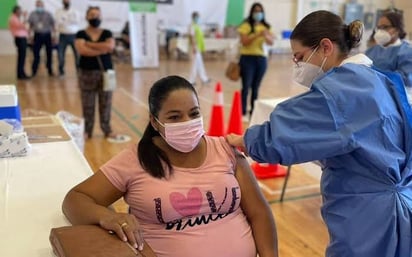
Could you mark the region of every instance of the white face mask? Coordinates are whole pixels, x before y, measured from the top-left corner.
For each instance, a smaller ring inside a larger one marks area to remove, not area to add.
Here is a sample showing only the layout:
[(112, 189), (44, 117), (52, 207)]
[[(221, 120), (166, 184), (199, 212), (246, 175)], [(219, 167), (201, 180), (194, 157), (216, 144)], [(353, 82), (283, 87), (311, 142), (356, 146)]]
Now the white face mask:
[(309, 57), (306, 62), (298, 63), (300, 64), (295, 65), (293, 71), (293, 75), (294, 81), (308, 88), (311, 88), (312, 84), (315, 79), (323, 74), (324, 74), (323, 69), (322, 69), (325, 63), (327, 58), (325, 57), (320, 67), (316, 65), (309, 63), (309, 61), (312, 57), (315, 52), (316, 52), (317, 48), (316, 48)]
[(164, 139), (170, 146), (178, 151), (182, 152), (187, 153), (193, 150), (199, 143), (201, 139), (205, 132), (203, 126), (203, 121), (202, 117), (200, 117), (195, 119), (183, 122), (175, 123), (167, 123), (163, 124), (155, 118), (158, 123), (165, 128), (165, 135), (160, 134)]
[(392, 38), (389, 32), (388, 32), (385, 30), (379, 29), (375, 32), (374, 37), (374, 38), (377, 44), (382, 45), (382, 46), (385, 45), (390, 42)]

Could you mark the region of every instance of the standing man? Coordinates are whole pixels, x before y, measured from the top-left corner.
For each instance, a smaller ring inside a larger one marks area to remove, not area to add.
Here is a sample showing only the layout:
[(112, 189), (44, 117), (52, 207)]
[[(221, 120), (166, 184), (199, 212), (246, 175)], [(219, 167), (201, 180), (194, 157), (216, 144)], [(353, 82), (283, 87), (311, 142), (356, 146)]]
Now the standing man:
[(192, 64), (190, 76), (188, 81), (194, 85), (195, 85), (196, 78), (199, 73), (200, 78), (203, 84), (208, 84), (210, 81), (206, 73), (203, 61), (202, 54), (205, 50), (204, 35), (202, 29), (199, 25), (199, 12), (192, 12), (192, 22), (189, 31), (190, 49), (193, 53), (192, 58)]
[(64, 68), (65, 62), (65, 54), (68, 44), (72, 49), (75, 60), (76, 69), (78, 65), (78, 54), (75, 48), (74, 42), (75, 40), (76, 34), (79, 29), (80, 19), (80, 14), (74, 9), (70, 7), (71, 1), (69, 0), (62, 0), (63, 8), (58, 10), (57, 11), (55, 16), (57, 28), (57, 31), (59, 35), (58, 58), (59, 62), (59, 75), (62, 76), (65, 74)]
[(44, 4), (42, 0), (36, 0), (36, 7), (35, 11), (31, 12), (28, 21), (29, 22), (30, 34), (33, 38), (33, 53), (34, 57), (32, 65), (32, 76), (34, 77), (37, 73), (40, 60), (40, 51), (43, 45), (45, 45), (46, 49), (47, 62), (46, 63), (48, 71), (49, 76), (53, 76), (52, 65), (52, 46), (56, 39), (53, 34), (55, 31), (54, 27), (55, 23), (54, 19), (50, 12), (46, 11), (44, 8)]
[(30, 78), (26, 74), (24, 70), (26, 56), (27, 44), (28, 30), (25, 23), (27, 16), (27, 12), (23, 12), (20, 6), (16, 5), (13, 9), (13, 12), (9, 19), (9, 29), (14, 38), (14, 41), (17, 48), (17, 78), (22, 80)]

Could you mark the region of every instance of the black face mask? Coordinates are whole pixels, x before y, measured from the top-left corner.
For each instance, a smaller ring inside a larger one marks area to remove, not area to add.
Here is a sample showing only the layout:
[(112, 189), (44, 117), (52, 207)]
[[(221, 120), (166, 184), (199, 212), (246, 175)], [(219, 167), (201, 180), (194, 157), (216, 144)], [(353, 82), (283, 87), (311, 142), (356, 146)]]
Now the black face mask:
[(63, 5), (65, 9), (69, 9), (70, 5), (69, 3), (63, 3)]
[(100, 26), (101, 22), (101, 19), (97, 18), (93, 18), (93, 19), (88, 20), (89, 25), (96, 28)]

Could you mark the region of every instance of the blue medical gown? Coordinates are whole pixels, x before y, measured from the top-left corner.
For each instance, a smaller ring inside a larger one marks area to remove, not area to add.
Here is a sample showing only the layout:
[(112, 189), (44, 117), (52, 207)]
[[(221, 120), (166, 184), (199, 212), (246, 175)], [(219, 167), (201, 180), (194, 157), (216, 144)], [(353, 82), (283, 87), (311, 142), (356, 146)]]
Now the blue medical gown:
[(384, 47), (377, 45), (368, 49), (365, 53), (373, 62), (374, 66), (378, 67), (379, 69), (396, 72), (399, 72), (402, 76), (407, 87), (412, 87), (412, 46), (408, 42), (404, 41), (400, 45), (396, 46)]
[(248, 153), (256, 161), (282, 164), (287, 165), (317, 160), (322, 164), (321, 192), (323, 197), (322, 216), (327, 225), (330, 237), (330, 243), (326, 251), (327, 257), (412, 257), (412, 162), (411, 158), (412, 136), (410, 123), (405, 121), (406, 115), (393, 86), (387, 77), (363, 65), (346, 64), (331, 70), (314, 82), (311, 90), (279, 104), (270, 115), (270, 120), (260, 125), (253, 126), (246, 131), (244, 138)]

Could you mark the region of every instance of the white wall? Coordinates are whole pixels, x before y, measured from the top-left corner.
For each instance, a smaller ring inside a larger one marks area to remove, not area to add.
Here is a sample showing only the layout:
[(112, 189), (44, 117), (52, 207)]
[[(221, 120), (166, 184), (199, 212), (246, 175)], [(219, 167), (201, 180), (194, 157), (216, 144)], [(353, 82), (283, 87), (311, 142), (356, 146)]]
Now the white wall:
[[(343, 15), (343, 4), (350, 0), (245, 0), (245, 17), (246, 17), (253, 2), (258, 1), (262, 3), (265, 9), (267, 20), (273, 27), (274, 32), (280, 35), (281, 30), (290, 30), (296, 25), (297, 21), (309, 11), (319, 9), (327, 9)], [(120, 15), (127, 12), (127, 2), (123, 3), (118, 2), (115, 4), (104, 1), (84, 0), (72, 0), (73, 7), (84, 13), (88, 5), (100, 5), (103, 9), (103, 16), (107, 15), (108, 8), (119, 15), (110, 18), (110, 24), (114, 25), (113, 31), (120, 31), (123, 25), (127, 15)], [(397, 8), (404, 9), (406, 29), (411, 40), (412, 38), (412, 0), (394, 0), (395, 4)], [(13, 41), (7, 30), (0, 30), (0, 54), (14, 54), (15, 52)], [(364, 10), (374, 13), (376, 9), (383, 9), (388, 7), (391, 1), (387, 0), (358, 0), (357, 2), (365, 5)], [(176, 9), (171, 7), (164, 7), (163, 12), (170, 13), (183, 22), (175, 22), (176, 28), (183, 28), (188, 21), (187, 15), (182, 15), (183, 11), (176, 11)], [(222, 13), (221, 7), (210, 7), (214, 9), (206, 13), (202, 8), (200, 11), (204, 21), (216, 19), (216, 13)], [(61, 0), (45, 0), (46, 8), (53, 12), (61, 6)], [(30, 11), (34, 9), (35, 0), (18, 0), (19, 4), (25, 9)], [(188, 9), (189, 11), (197, 9), (200, 2), (207, 2), (204, 0), (189, 0), (192, 4)], [(169, 20), (163, 22), (162, 26), (166, 27), (171, 25)], [(364, 38), (368, 37), (371, 31), (367, 31)], [(175, 0), (176, 3), (180, 3), (184, 0)], [(109, 21), (103, 20), (103, 26)], [(222, 1), (220, 1), (221, 6), (223, 5)]]
[[(219, 24), (222, 29), (225, 21), (226, 9), (228, 0), (174, 0), (174, 6), (158, 4), (157, 9), (157, 13), (159, 20), (159, 28), (172, 28), (183, 34), (187, 33), (189, 25), (191, 21), (191, 13), (197, 10), (200, 14), (201, 21), (204, 25), (208, 23)], [(125, 1), (121, 2), (97, 1), (93, 0), (72, 0), (72, 7), (80, 12), (82, 19), (82, 27), (86, 27), (85, 14), (88, 6), (100, 6), (103, 18), (102, 27), (108, 28), (116, 34), (120, 33), (128, 17), (129, 9), (129, 3)], [(15, 50), (12, 37), (7, 30), (0, 30), (0, 55), (15, 54)], [(62, 0), (43, 0), (45, 4), (45, 8), (53, 14), (62, 6)], [(35, 10), (35, 0), (17, 0), (19, 5), (29, 12)]]
[[(322, 9), (331, 11), (343, 17), (344, 13), (344, 4), (350, 2), (349, 0), (268, 0), (245, 0), (245, 12), (244, 16), (246, 17), (252, 4), (257, 1), (261, 3), (264, 7), (266, 15), (266, 20), (272, 25), (272, 29), (280, 40), (282, 30), (292, 30), (294, 27), (304, 16), (313, 11)], [(405, 8), (405, 20), (406, 28), (412, 38), (412, 0), (398, 0), (394, 2), (398, 9)], [(388, 7), (391, 1), (387, 0), (356, 0), (357, 3), (364, 5), (364, 12), (369, 12), (376, 13), (376, 9), (384, 9)], [(358, 50), (362, 51), (366, 50), (366, 41), (372, 32), (372, 30), (367, 30), (364, 35), (362, 44)]]
[[(350, 1), (347, 0), (275, 0), (258, 0), (264, 7), (267, 21), (271, 24), (275, 32), (279, 32), (283, 30), (290, 30), (307, 14), (313, 11), (323, 9), (331, 11), (343, 16), (344, 4)], [(358, 0), (357, 2), (364, 5), (364, 11), (374, 12), (378, 9), (386, 8), (389, 4), (389, 0)], [(245, 10), (244, 17), (248, 15), (251, 5), (257, 0), (245, 0)], [(395, 3), (400, 6), (402, 2), (411, 2), (411, 0), (400, 0)]]
[(401, 8), (404, 12), (405, 26), (405, 28), (408, 34), (408, 36), (407, 36), (410, 41), (412, 41), (412, 1), (410, 0), (402, 1), (395, 1), (395, 3), (400, 10)]

